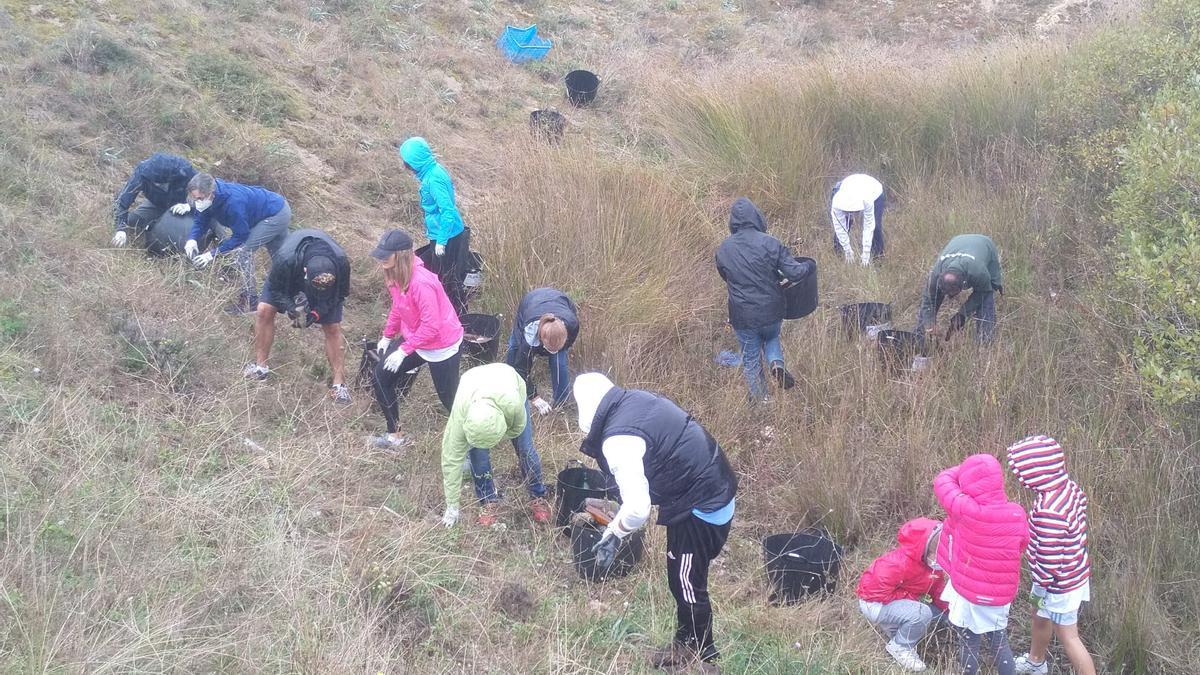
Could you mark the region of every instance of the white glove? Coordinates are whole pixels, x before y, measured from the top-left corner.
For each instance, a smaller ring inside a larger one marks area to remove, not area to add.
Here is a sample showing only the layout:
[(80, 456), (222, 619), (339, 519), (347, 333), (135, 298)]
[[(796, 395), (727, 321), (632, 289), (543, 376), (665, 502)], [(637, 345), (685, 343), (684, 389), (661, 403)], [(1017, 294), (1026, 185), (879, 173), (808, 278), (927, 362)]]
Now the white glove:
[(187, 203), (180, 203), (171, 207), (170, 210), (173, 214), (178, 215), (184, 215), (190, 212), (191, 206)]
[(127, 233), (122, 230), (116, 232), (113, 237), (111, 242), (114, 247), (124, 247), (127, 243)]
[(393, 339), (386, 337), (381, 337), (377, 344), (377, 351), (380, 355), (384, 354), (390, 345)]
[(397, 349), (385, 360), (384, 365), (385, 369), (391, 372), (397, 372), (401, 364), (407, 356), (402, 349)]
[(541, 415), (548, 415), (552, 410), (552, 405), (539, 396), (535, 396), (531, 401), (533, 408)]
[(445, 245), (441, 244), (436, 244), (434, 250), (436, 257), (442, 257), (445, 253)]
[(448, 528), (454, 526), (459, 519), (461, 514), (459, 507), (453, 506), (448, 506), (445, 510), (442, 519), (443, 525)]
[(196, 240), (188, 240), (184, 247), (184, 252), (189, 258), (193, 258), (197, 255), (199, 251), (198, 244)]
[(194, 258), (193, 257), (193, 262), (196, 267), (200, 269), (206, 268), (213, 260), (215, 256), (214, 252), (211, 250)]

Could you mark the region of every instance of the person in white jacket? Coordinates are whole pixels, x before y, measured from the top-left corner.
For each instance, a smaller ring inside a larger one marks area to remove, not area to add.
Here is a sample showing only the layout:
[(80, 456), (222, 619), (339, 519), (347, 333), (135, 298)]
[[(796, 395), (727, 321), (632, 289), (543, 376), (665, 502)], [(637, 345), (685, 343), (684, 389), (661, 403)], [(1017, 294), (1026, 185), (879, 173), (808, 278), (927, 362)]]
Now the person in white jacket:
[(877, 179), (865, 174), (852, 174), (835, 184), (832, 191), (831, 206), (835, 252), (845, 256), (846, 262), (853, 263), (856, 259), (850, 236), (853, 215), (861, 212), (862, 245), (860, 261), (866, 267), (874, 259), (883, 255), (884, 248), (883, 218), (885, 207), (884, 187)]

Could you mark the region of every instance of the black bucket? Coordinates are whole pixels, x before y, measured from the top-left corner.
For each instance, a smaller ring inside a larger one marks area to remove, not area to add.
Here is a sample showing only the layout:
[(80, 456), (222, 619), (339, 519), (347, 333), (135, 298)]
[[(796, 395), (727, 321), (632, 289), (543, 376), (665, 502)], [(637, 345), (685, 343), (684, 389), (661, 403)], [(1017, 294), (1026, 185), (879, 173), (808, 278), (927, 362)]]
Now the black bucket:
[(799, 319), (809, 315), (816, 309), (818, 302), (818, 285), (816, 265), (815, 261), (810, 258), (797, 256), (796, 260), (801, 263), (812, 262), (812, 271), (804, 280), (784, 287), (785, 303), (784, 319)]
[(871, 332), (877, 329), (888, 329), (892, 320), (892, 307), (889, 303), (868, 302), (864, 303), (848, 304), (839, 306), (842, 327), (848, 337), (853, 337), (865, 333), (872, 337)]
[(820, 593), (830, 594), (834, 592), (843, 549), (833, 541), (827, 531), (822, 528), (807, 528), (798, 532), (769, 536), (762, 540), (768, 580), (771, 589), (770, 600), (771, 604), (792, 604), (809, 595)]
[(463, 280), (463, 285), (468, 294), (472, 294), (477, 293), (482, 286), (484, 281), (483, 260), (481, 254), (475, 251), (470, 251), (470, 263)]
[(595, 99), (600, 83), (600, 78), (590, 71), (582, 70), (574, 70), (566, 75), (565, 82), (568, 100), (575, 106), (584, 106), (590, 103)]
[(530, 113), (529, 125), (531, 134), (535, 139), (554, 144), (559, 143), (563, 136), (566, 120), (562, 114), (554, 110), (535, 110)]
[(877, 349), (881, 364), (886, 372), (893, 374), (899, 374), (909, 370), (916, 355), (926, 356), (923, 349), (923, 341), (917, 333), (908, 331), (888, 329), (880, 331), (877, 336)]
[(464, 331), (462, 346), (462, 356), (477, 360), (485, 364), (495, 362), (498, 349), (498, 336), (500, 332), (501, 320), (498, 315), (478, 314), (464, 314), (460, 318)]
[(620, 501), (619, 492), (604, 473), (596, 469), (589, 468), (578, 464), (558, 472), (556, 488), (556, 518), (555, 522), (557, 527), (568, 527), (571, 515), (583, 510), (584, 499), (593, 498)]
[(595, 554), (590, 549), (602, 539), (604, 529), (595, 524), (573, 524), (570, 529), (573, 561), (577, 572), (584, 579), (590, 581), (600, 581), (612, 577), (622, 577), (628, 574), (644, 554), (643, 531), (639, 530), (624, 537), (619, 544), (613, 564), (605, 572), (600, 572), (595, 565)]
[[(151, 254), (157, 256), (165, 256), (183, 252), (185, 244), (190, 238), (190, 234), (193, 223), (193, 217), (190, 213), (185, 215), (177, 215), (168, 211), (151, 224), (144, 238), (147, 250)], [(197, 243), (202, 251), (207, 247), (212, 238), (211, 231), (206, 231)]]
[(375, 372), (381, 358), (377, 350), (377, 343), (364, 336), (360, 343), (363, 351), (355, 381), (355, 387), (368, 391), (373, 391), (375, 382)]

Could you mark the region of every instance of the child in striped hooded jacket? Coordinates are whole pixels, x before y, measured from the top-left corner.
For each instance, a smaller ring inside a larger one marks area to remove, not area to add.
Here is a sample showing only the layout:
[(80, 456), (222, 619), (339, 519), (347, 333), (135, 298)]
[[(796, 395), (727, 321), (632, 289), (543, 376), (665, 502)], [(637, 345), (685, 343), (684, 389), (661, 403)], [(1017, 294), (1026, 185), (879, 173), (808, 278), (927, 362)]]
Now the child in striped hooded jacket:
[(1008, 465), (1021, 483), (1036, 494), (1029, 516), (1030, 543), (1027, 552), (1033, 584), (1032, 595), (1035, 602), (1030, 652), (1016, 659), (1016, 673), (1047, 674), (1046, 654), (1052, 637), (1056, 634), (1077, 675), (1094, 675), (1096, 671), (1091, 657), (1079, 636), (1077, 625), (1079, 609), (1083, 601), (1089, 601), (1091, 568), (1087, 542), (1087, 497), (1078, 484), (1068, 476), (1063, 449), (1052, 437), (1038, 435), (1025, 438), (1007, 449)]

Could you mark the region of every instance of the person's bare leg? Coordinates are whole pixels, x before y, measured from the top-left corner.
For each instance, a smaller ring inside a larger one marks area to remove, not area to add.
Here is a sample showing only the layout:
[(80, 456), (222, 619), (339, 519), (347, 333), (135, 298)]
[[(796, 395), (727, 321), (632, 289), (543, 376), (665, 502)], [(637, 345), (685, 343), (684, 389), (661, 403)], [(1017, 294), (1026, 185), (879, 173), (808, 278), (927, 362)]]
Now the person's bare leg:
[(1054, 633), (1054, 626), (1051, 620), (1038, 616), (1035, 608), (1031, 630), (1031, 643), (1029, 651), (1030, 659), (1038, 663), (1044, 662)]
[(273, 341), (275, 329), (274, 324), (275, 318), (278, 312), (274, 306), (268, 303), (261, 302), (257, 305), (255, 327), (255, 354), (256, 364), (260, 366), (266, 366)]
[(325, 352), (332, 371), (332, 385), (343, 384), (344, 376), (344, 364), (343, 335), (341, 324), (321, 324), (325, 339)]
[(1068, 658), (1076, 675), (1095, 675), (1096, 671), (1093, 660), (1079, 636), (1077, 624), (1066, 626), (1053, 626), (1054, 631)]

